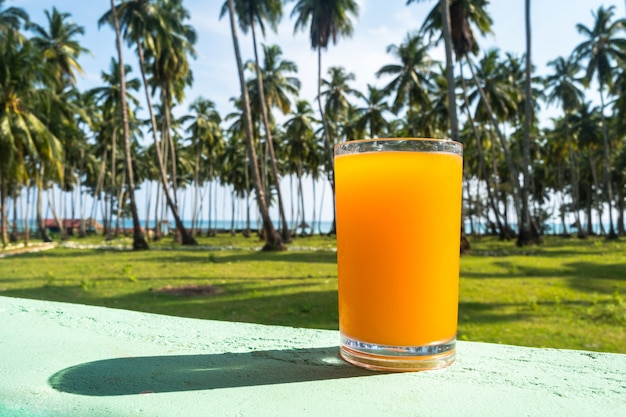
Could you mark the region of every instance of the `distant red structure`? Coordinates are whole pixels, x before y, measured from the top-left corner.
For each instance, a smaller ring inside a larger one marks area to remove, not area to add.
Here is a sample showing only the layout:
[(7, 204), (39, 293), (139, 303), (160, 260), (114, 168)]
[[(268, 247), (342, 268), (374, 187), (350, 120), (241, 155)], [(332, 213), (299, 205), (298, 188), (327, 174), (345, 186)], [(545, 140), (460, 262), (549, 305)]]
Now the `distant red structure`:
[[(80, 230), (80, 219), (62, 219), (61, 221), (63, 226), (66, 230), (69, 235), (72, 235), (76, 231)], [(85, 225), (85, 230), (89, 233), (103, 233), (103, 226), (96, 220), (92, 218), (84, 219)], [(53, 219), (44, 219), (44, 226), (49, 232), (56, 233), (60, 232), (57, 222)]]

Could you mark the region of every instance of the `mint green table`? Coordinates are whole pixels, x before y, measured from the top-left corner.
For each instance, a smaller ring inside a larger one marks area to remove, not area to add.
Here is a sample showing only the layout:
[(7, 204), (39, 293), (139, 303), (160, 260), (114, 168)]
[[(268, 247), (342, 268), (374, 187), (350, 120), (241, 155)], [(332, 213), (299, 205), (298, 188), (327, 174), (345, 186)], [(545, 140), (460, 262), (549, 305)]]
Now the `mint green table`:
[(338, 358), (338, 332), (180, 318), (88, 306), (0, 297), (0, 417), (230, 416), (412, 416), (471, 416), (626, 417), (626, 355), (565, 350), (529, 348), (459, 341), (457, 362), (447, 369), (417, 373), (376, 373), (349, 366)]

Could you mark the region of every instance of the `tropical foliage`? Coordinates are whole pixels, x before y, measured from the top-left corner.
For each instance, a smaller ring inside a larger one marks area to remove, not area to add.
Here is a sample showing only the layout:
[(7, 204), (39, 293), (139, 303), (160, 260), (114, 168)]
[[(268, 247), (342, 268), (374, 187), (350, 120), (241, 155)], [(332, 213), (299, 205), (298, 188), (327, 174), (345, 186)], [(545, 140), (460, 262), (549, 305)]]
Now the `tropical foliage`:
[[(103, 10), (98, 24), (116, 27), (118, 35), (135, 53), (123, 57), (111, 41), (110, 67), (101, 73), (101, 86), (80, 92), (75, 82), (82, 73), (81, 58), (89, 51), (80, 44), (84, 28), (70, 19), (72, 14), (54, 9), (45, 12), (46, 24), (34, 24), (23, 10), (0, 1), (0, 216), (3, 247), (12, 240), (51, 239), (45, 217), (52, 216), (62, 239), (70, 233), (86, 234), (95, 227), (90, 218), (100, 219), (106, 237), (141, 231), (150, 239), (161, 239), (161, 222), (173, 220), (175, 235), (182, 244), (194, 244), (197, 233), (215, 234), (218, 207), (223, 204), (222, 188), (232, 193), (231, 230), (235, 232), (235, 218), (246, 222), (245, 235), (252, 233), (251, 217), (263, 219), (256, 228), (269, 249), (279, 249), (295, 235), (317, 233), (318, 194), (309, 208), (303, 196), (303, 181), (333, 183), (332, 146), (338, 142), (366, 137), (453, 136), (456, 114), (447, 98), (449, 90), (458, 109), (458, 137), (465, 145), (464, 214), (468, 234), (493, 234), (507, 240), (529, 233), (539, 239), (518, 239), (519, 244), (536, 243), (556, 219), (559, 232), (584, 237), (597, 233), (613, 239), (626, 234), (626, 21), (617, 16), (614, 7), (600, 6), (576, 27), (583, 41), (569, 53), (552, 59), (546, 77), (532, 73), (532, 56), (480, 48), (481, 37), (493, 31), (487, 0), (437, 0), (422, 24), (386, 49), (388, 59), (376, 73), (382, 87), (368, 85), (365, 92), (354, 88), (355, 75), (343, 67), (323, 68), (322, 51), (356, 31), (359, 9), (354, 0), (298, 0), (292, 5), (279, 0), (230, 0), (224, 3), (221, 16), (232, 18), (233, 42), (238, 47), (237, 29), (252, 36), (253, 57), (239, 57), (241, 91), (233, 91), (233, 113), (222, 115), (211, 97), (194, 97), (187, 109), (175, 109), (190, 95), (193, 78), (191, 63), (196, 54), (196, 35), (183, 0), (119, 0)], [(318, 53), (317, 95), (315, 104), (300, 97), (298, 68), (279, 46), (260, 42), (267, 29), (276, 30), (288, 5), (295, 30), (309, 33), (309, 46)], [(453, 68), (433, 58), (433, 48), (449, 30)], [(559, 110), (549, 127), (539, 127), (540, 110), (548, 106)], [(144, 206), (134, 207), (134, 191), (145, 193)], [(141, 102), (146, 102), (147, 120), (139, 118)], [(291, 202), (280, 186), (291, 183)], [(133, 230), (125, 230), (125, 218), (133, 218)], [(517, 220), (527, 215), (532, 220), (522, 227)], [(269, 208), (276, 209), (280, 218), (270, 219)], [(448, 15), (443, 18), (441, 4), (449, 4)], [(148, 248), (138, 240), (135, 249)], [(192, 208), (182, 206), (191, 200)]]

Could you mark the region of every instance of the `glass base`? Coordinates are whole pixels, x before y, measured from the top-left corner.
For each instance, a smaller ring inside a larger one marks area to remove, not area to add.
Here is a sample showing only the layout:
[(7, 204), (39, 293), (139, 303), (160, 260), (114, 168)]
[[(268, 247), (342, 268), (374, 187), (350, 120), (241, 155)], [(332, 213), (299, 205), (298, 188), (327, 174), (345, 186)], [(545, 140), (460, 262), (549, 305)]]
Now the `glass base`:
[(366, 343), (341, 335), (341, 341), (340, 352), (343, 359), (354, 365), (372, 370), (393, 371), (418, 371), (442, 368), (454, 363), (456, 355), (456, 338), (434, 344), (422, 346), (391, 346)]

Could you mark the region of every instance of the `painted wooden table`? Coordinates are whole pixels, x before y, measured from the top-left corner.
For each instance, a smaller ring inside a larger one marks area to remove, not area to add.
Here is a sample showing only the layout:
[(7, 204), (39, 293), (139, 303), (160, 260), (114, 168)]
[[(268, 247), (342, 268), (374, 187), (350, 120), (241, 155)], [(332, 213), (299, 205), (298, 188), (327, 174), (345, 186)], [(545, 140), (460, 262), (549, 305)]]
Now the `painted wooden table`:
[(531, 348), (459, 341), (457, 362), (447, 369), (415, 373), (378, 373), (355, 368), (338, 358), (338, 332), (332, 331), (189, 319), (88, 306), (0, 297), (0, 417), (231, 416), (495, 416), (583, 416), (626, 417), (626, 355), (581, 351)]

